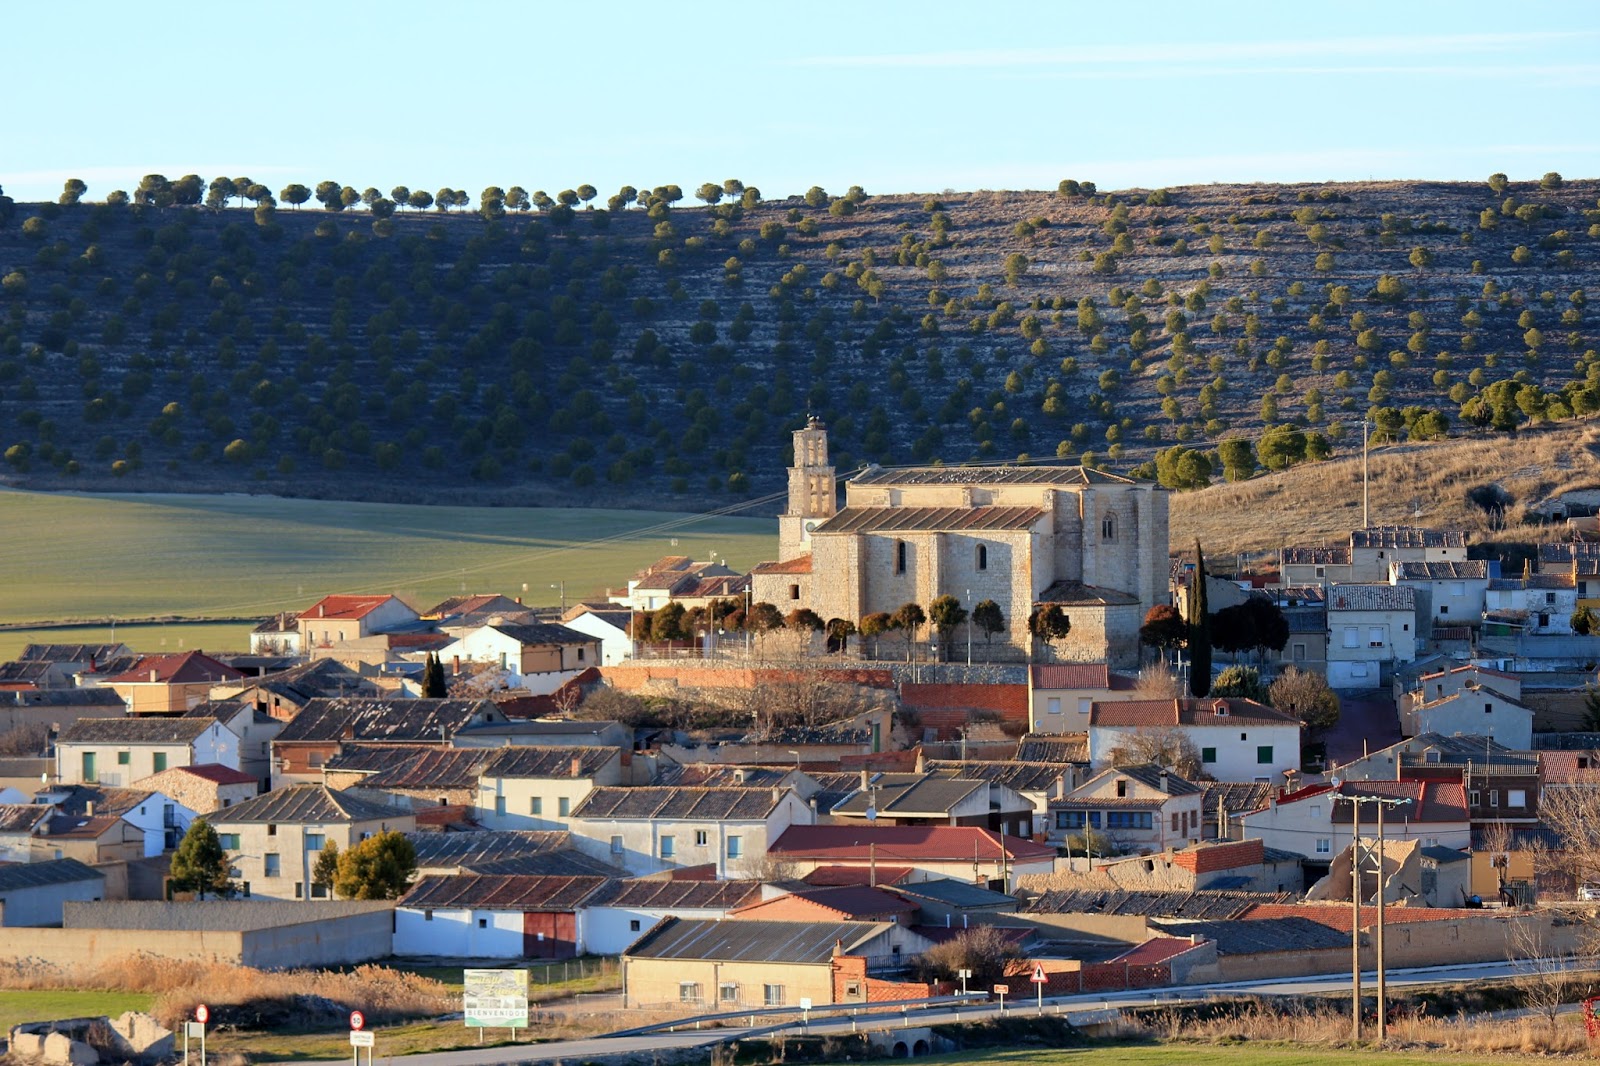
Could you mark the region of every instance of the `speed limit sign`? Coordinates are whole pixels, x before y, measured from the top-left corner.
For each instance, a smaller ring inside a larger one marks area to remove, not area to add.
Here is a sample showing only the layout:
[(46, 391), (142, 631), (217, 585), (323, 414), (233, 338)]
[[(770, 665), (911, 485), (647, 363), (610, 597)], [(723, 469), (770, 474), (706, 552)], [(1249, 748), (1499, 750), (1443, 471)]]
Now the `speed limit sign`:
[(349, 1018), (349, 1023), (352, 1031), (361, 1031), (364, 1027), (365, 1018), (362, 1012), (358, 1011), (351, 1011)]
[(203, 1024), (209, 1021), (209, 1009), (206, 1004), (202, 1003), (196, 1006), (195, 1011), (195, 1017), (197, 1021)]

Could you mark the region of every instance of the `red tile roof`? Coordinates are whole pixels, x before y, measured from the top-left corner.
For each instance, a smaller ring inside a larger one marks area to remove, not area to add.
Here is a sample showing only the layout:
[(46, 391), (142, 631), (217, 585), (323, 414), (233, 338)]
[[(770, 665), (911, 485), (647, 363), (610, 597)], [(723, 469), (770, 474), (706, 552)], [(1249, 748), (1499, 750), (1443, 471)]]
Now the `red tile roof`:
[(1141, 944), (1126, 952), (1106, 961), (1110, 963), (1120, 963), (1129, 966), (1153, 966), (1167, 961), (1176, 956), (1193, 949), (1198, 946), (1186, 938), (1174, 937), (1156, 937)]
[(329, 595), (298, 616), (302, 619), (357, 619), (365, 617), (380, 606), (395, 598), (391, 595)]
[(915, 913), (919, 906), (896, 895), (868, 885), (846, 885), (842, 886), (819, 886), (766, 900), (760, 900), (740, 907), (730, 916), (736, 918), (778, 918), (774, 912), (801, 904), (851, 920), (892, 920), (892, 916)]
[(1016, 862), (1055, 858), (1057, 849), (1016, 836), (1003, 836), (985, 828), (957, 826), (872, 826), (820, 825), (790, 827), (768, 848), (771, 854), (782, 857), (864, 862), (876, 860), (972, 861), (975, 853), (979, 859), (993, 861), (1001, 855), (1002, 845), (1008, 858)]
[(810, 574), (812, 570), (812, 556), (809, 552), (788, 560), (775, 562), (771, 561), (762, 562), (752, 569), (751, 574)]
[(1186, 699), (1163, 700), (1097, 701), (1091, 707), (1090, 726), (1136, 728), (1184, 725), (1225, 727), (1236, 724), (1273, 725), (1299, 725), (1299, 720), (1275, 709), (1248, 699)]
[(1111, 672), (1105, 663), (1039, 665), (1033, 668), (1033, 681), (1035, 689), (1081, 689), (1124, 690), (1131, 689), (1134, 684), (1133, 680)]
[(1198, 844), (1173, 853), (1173, 864), (1196, 874), (1202, 874), (1260, 864), (1264, 861), (1264, 842), (1258, 838), (1247, 840)]
[[(1423, 822), (1466, 822), (1469, 818), (1464, 785), (1457, 781), (1372, 781), (1347, 782), (1338, 789), (1342, 796), (1376, 796), (1410, 800), (1409, 804), (1388, 810), (1385, 815), (1386, 821), (1392, 824)], [(1348, 823), (1353, 820), (1353, 804), (1334, 803), (1332, 816), (1334, 822)], [(1362, 805), (1361, 824), (1376, 823), (1376, 812), (1368, 805)]]
[(1600, 783), (1600, 752), (1588, 751), (1559, 751), (1549, 750), (1540, 753), (1545, 783), (1549, 785), (1592, 784)]
[[(819, 887), (854, 885), (869, 885), (874, 878), (872, 868), (865, 866), (819, 866), (802, 879), (805, 883)], [(909, 879), (915, 871), (910, 866), (891, 866), (878, 864), (875, 878), (877, 885), (897, 885)]]
[(249, 774), (220, 764), (199, 764), (176, 768), (181, 771), (214, 783), (219, 785), (240, 784), (258, 784), (258, 779)]
[(197, 650), (177, 654), (140, 657), (128, 671), (106, 679), (106, 683), (146, 683), (179, 684), (241, 680), (244, 674)]

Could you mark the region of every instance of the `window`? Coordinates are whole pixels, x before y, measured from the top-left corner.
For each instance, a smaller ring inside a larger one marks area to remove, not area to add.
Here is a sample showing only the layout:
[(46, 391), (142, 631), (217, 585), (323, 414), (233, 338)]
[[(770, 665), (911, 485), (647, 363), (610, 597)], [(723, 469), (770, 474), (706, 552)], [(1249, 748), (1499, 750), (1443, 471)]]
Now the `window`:
[(695, 845), (699, 847), (705, 847), (708, 843), (708, 832), (704, 830), (699, 830), (695, 832)]
[(629, 930), (632, 932), (637, 932), (641, 931), (641, 920), (637, 919), (631, 919), (629, 922)]
[(1477, 790), (1472, 790), (1469, 794), (1469, 802), (1471, 806), (1478, 806), (1481, 802), (1481, 793)]
[(1495, 808), (1499, 807), (1499, 790), (1495, 789), (1488, 790), (1489, 806)]
[(1072, 829), (1081, 828), (1083, 821), (1082, 812), (1072, 811), (1057, 811), (1056, 816), (1056, 829)]
[(264, 876), (271, 877), (276, 877), (280, 876), (280, 855), (277, 853), (266, 853), (264, 856)]
[(564, 818), (570, 815), (570, 797), (558, 797), (558, 816)]
[(1359, 647), (1359, 627), (1351, 626), (1346, 626), (1343, 630), (1343, 647), (1351, 649)]
[(168, 755), (164, 752), (153, 752), (152, 763), (154, 772), (160, 772), (165, 771), (168, 767)]
[(312, 752), (308, 754), (308, 767), (315, 769), (323, 766), (325, 759), (325, 753), (319, 752)]
[(1448, 605), (1440, 605), (1439, 610), (1440, 616), (1447, 616), (1449, 613), (1449, 609)]
[(1311, 804), (1309, 807), (1309, 816), (1314, 819), (1319, 819), (1322, 814), (1322, 806), (1319, 804)]
[(530, 813), (535, 816), (542, 816), (543, 808), (542, 797), (532, 797), (530, 801)]
[(695, 982), (680, 982), (679, 991), (679, 998), (681, 1003), (698, 1003), (701, 997), (699, 984)]
[(1330, 838), (1317, 838), (1315, 844), (1315, 853), (1321, 855), (1326, 855), (1331, 853), (1331, 842)]
[(430, 922), (434, 920), (434, 912), (431, 908), (424, 911), (424, 920)]
[(1484, 713), (1489, 714), (1493, 712), (1493, 707), (1492, 702), (1486, 701), (1484, 704)]
[(1273, 756), (1273, 746), (1269, 745), (1257, 746), (1256, 753), (1257, 765), (1271, 764), (1274, 761)]
[(1124, 779), (1120, 779), (1115, 782), (1115, 793), (1118, 798), (1126, 798), (1127, 794), (1127, 788), (1128, 782)]
[(302, 898), (303, 887), (303, 883), (298, 881), (294, 883), (293, 890), (293, 898), (297, 899)]
[(311, 889), (311, 897), (317, 899), (324, 899), (328, 898), (328, 885), (320, 883), (313, 883)]
[(610, 852), (614, 855), (622, 855), (624, 851), (623, 837), (619, 835), (613, 835), (610, 839)]
[(668, 859), (673, 857), (675, 853), (675, 836), (668, 835), (660, 838), (659, 849), (660, 857), (664, 859)]
[(1292, 648), (1292, 659), (1297, 662), (1302, 662), (1306, 660), (1306, 645), (1303, 643), (1295, 643)]
[(907, 566), (907, 544), (903, 541), (895, 541), (895, 562), (894, 573), (901, 574), (905, 573)]
[(1101, 811), (1088, 811), (1088, 817), (1089, 827), (1097, 829), (1101, 827)]
[(1116, 526), (1115, 515), (1106, 515), (1101, 524), (1102, 539), (1107, 541), (1116, 539)]
[(1519, 789), (1512, 789), (1507, 791), (1506, 807), (1523, 808), (1527, 806), (1526, 797), (1526, 791)]
[(731, 982), (724, 982), (719, 984), (719, 1002), (724, 1003), (737, 1003), (739, 998), (739, 984)]
[(478, 928), (483, 929), (487, 928), (487, 918), (478, 918), (477, 921)]
[(793, 601), (800, 599), (800, 584), (791, 584), (789, 587), (789, 599)]
[(1061, 713), (1061, 701), (1059, 697), (1047, 697), (1047, 714), (1057, 714)]
[(576, 657), (578, 661), (584, 661), (585, 657), (585, 649), (581, 647), (576, 650)]
[(305, 836), (305, 849), (308, 851), (321, 851), (325, 844), (325, 835), (321, 833), (307, 833)]
[(1078, 713), (1086, 717), (1091, 713), (1092, 707), (1092, 699), (1089, 697), (1078, 697)]
[(1556, 594), (1553, 592), (1547, 592), (1545, 595), (1545, 603), (1548, 605), (1553, 605), (1556, 601)]
[(117, 753), (117, 764), (120, 766), (126, 766), (130, 764), (130, 751), (123, 750)]
[(1368, 646), (1374, 648), (1382, 647), (1385, 642), (1385, 631), (1383, 627), (1374, 626), (1368, 628)]
[(978, 544), (975, 550), (975, 557), (976, 569), (980, 571), (986, 570), (988, 565), (988, 553), (986, 545)]
[(240, 838), (238, 833), (225, 833), (219, 835), (220, 846), (227, 850), (238, 850), (240, 846)]
[(506, 797), (502, 795), (495, 798), (494, 808), (496, 815), (505, 815), (507, 810)]
[(1465, 586), (1464, 582), (1453, 582), (1451, 586), (1451, 594), (1457, 597), (1461, 597), (1465, 595)]
[(1179, 832), (1179, 812), (1173, 811), (1170, 816), (1171, 826), (1171, 831), (1175, 832)]
[(727, 837), (727, 858), (732, 859), (738, 859), (742, 857), (742, 837), (738, 835), (732, 835)]
[(1326, 566), (1315, 566), (1315, 577), (1322, 578), (1326, 576)]
[(1217, 761), (1216, 747), (1205, 747), (1201, 749), (1202, 763), (1213, 764)]
[(764, 1005), (769, 1007), (782, 1006), (785, 1002), (783, 985), (773, 984), (765, 984), (763, 987), (764, 991), (763, 1000)]
[(277, 825), (273, 823), (269, 823), (267, 826), (267, 835), (270, 837), (277, 835)]

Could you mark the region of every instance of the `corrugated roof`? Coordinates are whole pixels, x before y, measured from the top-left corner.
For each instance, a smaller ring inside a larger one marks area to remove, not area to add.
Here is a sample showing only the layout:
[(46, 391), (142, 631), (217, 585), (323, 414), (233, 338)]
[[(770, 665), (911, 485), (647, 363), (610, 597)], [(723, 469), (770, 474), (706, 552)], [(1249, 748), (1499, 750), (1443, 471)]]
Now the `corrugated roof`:
[(1099, 484), (1144, 484), (1136, 479), (1076, 465), (1039, 464), (1026, 466), (974, 466), (885, 468), (872, 466), (850, 479), (852, 485), (964, 485), (1025, 484), (1077, 486)]
[(463, 874), (459, 875), (428, 875), (421, 878), (397, 903), (398, 907), (413, 909), (473, 909), (565, 912), (575, 910), (607, 884), (607, 878), (599, 876), (535, 876)]
[(88, 644), (64, 644), (30, 643), (25, 646), (18, 660), (23, 661), (42, 661), (56, 663), (87, 663), (92, 661), (99, 663), (126, 655), (130, 652), (125, 645), (118, 643)]
[(715, 920), (667, 918), (623, 953), (626, 958), (640, 958), (828, 965), (836, 944), (842, 942), (846, 952), (890, 929), (893, 923), (833, 922), (784, 922), (757, 920)]
[(814, 529), (812, 536), (841, 533), (940, 531), (992, 531), (1027, 530), (1044, 516), (1045, 512), (1035, 507), (846, 507)]
[(455, 732), (472, 722), (505, 722), (505, 717), (490, 700), (422, 699), (385, 699), (347, 697), (311, 699), (277, 736), (277, 743), (337, 741), (341, 740), (368, 741), (448, 743)]
[(126, 717), (122, 718), (84, 718), (64, 727), (58, 739), (60, 744), (103, 744), (156, 745), (189, 744), (217, 724), (215, 718), (184, 718)]
[(928, 900), (955, 907), (974, 908), (1001, 906), (1018, 902), (1014, 897), (985, 887), (949, 878), (936, 878), (926, 881), (894, 886), (891, 890), (897, 894), (913, 900)]
[(75, 859), (65, 858), (40, 862), (0, 864), (0, 897), (9, 892), (44, 886), (89, 881), (104, 881), (104, 874)]
[(211, 815), (217, 825), (240, 823), (355, 823), (400, 820), (410, 817), (409, 811), (366, 801), (347, 793), (316, 784), (298, 784), (281, 788), (236, 803)]
[[(1410, 823), (1467, 822), (1469, 817), (1464, 786), (1460, 782), (1438, 781), (1345, 781), (1338, 792), (1346, 796), (1374, 796), (1409, 799), (1411, 803), (1389, 809), (1385, 814), (1385, 820), (1391, 825)], [(1332, 820), (1337, 823), (1351, 823), (1355, 807), (1361, 807), (1361, 824), (1376, 823), (1377, 813), (1371, 804), (1333, 803)]]
[(780, 802), (787, 791), (759, 788), (596, 787), (571, 814), (573, 818), (677, 820), (764, 820)]

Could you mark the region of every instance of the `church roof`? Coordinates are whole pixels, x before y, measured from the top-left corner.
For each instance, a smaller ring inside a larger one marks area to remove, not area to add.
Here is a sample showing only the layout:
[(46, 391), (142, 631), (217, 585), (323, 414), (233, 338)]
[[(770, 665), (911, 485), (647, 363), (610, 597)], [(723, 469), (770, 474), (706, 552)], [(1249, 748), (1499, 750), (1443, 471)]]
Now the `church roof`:
[(1042, 510), (1032, 507), (846, 507), (816, 528), (812, 535), (835, 533), (860, 533), (881, 531), (1006, 530), (1026, 530), (1045, 515)]
[(854, 485), (951, 485), (1034, 484), (1053, 485), (1140, 484), (1139, 480), (1081, 466), (1043, 464), (1030, 466), (956, 467), (918, 467), (892, 468), (870, 467), (850, 480)]

